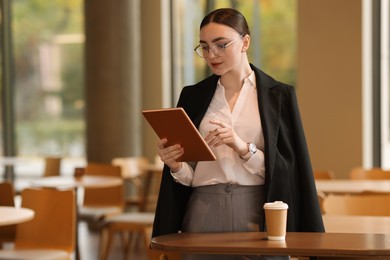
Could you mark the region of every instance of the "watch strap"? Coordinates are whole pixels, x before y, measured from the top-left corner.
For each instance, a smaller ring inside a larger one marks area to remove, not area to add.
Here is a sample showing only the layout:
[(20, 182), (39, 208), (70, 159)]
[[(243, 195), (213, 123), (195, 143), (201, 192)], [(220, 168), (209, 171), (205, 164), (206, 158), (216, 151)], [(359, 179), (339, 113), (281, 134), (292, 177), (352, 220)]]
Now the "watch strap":
[(246, 161), (247, 160), (253, 155), (255, 154), (257, 150), (256, 146), (252, 143), (247, 143), (248, 148), (248, 152), (245, 154), (241, 156), (239, 155), (240, 158)]

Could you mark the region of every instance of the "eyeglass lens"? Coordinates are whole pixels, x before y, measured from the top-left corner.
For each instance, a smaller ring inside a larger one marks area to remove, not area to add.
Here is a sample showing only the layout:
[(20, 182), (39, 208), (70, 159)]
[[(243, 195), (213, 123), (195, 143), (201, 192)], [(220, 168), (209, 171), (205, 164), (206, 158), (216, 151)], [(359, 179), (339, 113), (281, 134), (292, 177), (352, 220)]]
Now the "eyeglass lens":
[(195, 50), (199, 56), (203, 58), (207, 58), (210, 54), (210, 52), (212, 52), (214, 56), (221, 56), (225, 55), (226, 51), (226, 48), (230, 45), (235, 41), (237, 40), (237, 38), (225, 44), (214, 44), (209, 47), (210, 46), (206, 46), (198, 45), (199, 46), (195, 48)]

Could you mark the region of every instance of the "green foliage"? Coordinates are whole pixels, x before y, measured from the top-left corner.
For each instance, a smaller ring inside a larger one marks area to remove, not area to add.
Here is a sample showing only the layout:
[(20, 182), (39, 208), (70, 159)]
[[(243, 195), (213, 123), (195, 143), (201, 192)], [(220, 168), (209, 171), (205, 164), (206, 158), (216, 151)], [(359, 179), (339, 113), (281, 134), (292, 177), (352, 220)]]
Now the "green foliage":
[(76, 153), (80, 151), (80, 145), (83, 145), (84, 139), (83, 135), (84, 127), (84, 122), (81, 120), (38, 120), (40, 121), (22, 122), (18, 124), (17, 132), (19, 153), (22, 154), (36, 154), (40, 155), (45, 154), (54, 154), (62, 156), (66, 156), (73, 155), (71, 156), (83, 155), (81, 154), (75, 154), (74, 150), (78, 150)]
[[(62, 41), (64, 35), (83, 35), (83, 17), (82, 0), (13, 0), (12, 4), (12, 29), (16, 80), (15, 80), (17, 131), (18, 150), (25, 155), (42, 154), (43, 150), (55, 150), (62, 155), (71, 155), (72, 146), (79, 146), (83, 144), (84, 136), (83, 111), (83, 63), (83, 42)], [(47, 85), (43, 79), (43, 74), (55, 72), (58, 66), (59, 72), (55, 74), (55, 84)]]

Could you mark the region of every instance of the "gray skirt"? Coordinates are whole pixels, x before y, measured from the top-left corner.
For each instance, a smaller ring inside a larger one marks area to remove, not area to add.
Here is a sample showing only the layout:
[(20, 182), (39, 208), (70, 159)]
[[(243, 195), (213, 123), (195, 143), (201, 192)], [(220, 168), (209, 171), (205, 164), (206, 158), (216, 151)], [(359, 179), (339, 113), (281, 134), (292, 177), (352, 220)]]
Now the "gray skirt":
[(188, 205), (184, 219), (182, 231), (185, 232), (234, 232), (259, 231), (259, 223), (263, 222), (264, 215), (263, 212), (263, 205), (265, 201), (264, 194), (264, 186), (244, 186), (228, 184), (216, 184), (218, 185), (203, 186), (194, 188), (191, 196)]
[[(182, 227), (182, 232), (240, 232), (259, 231), (259, 224), (264, 221), (264, 214), (263, 205), (265, 202), (265, 195), (264, 186), (246, 186), (227, 184), (216, 184), (218, 185), (203, 186), (194, 188), (193, 192), (189, 200)], [(195, 255), (185, 254), (182, 259), (189, 260), (204, 260), (208, 259), (212, 260), (249, 259), (259, 259), (263, 260), (268, 259), (289, 259), (289, 256), (264, 256), (242, 255)]]

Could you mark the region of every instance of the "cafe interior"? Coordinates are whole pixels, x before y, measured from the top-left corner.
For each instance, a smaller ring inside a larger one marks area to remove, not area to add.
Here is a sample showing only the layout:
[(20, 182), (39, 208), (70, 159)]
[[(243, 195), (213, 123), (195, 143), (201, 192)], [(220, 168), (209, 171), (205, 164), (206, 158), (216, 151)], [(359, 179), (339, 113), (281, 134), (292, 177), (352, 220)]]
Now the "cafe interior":
[[(323, 259), (336, 259), (347, 256), (351, 259), (390, 259), (390, 207), (390, 185), (390, 3), (386, 0), (237, 0), (233, 1), (211, 0), (188, 1), (184, 0), (127, 0), (107, 1), (101, 0), (31, 1), (0, 0), (1, 15), (1, 91), (0, 248), (0, 259), (178, 259), (186, 252), (219, 254), (223, 249), (233, 253), (274, 254), (287, 253), (294, 259), (307, 259), (313, 255)], [(199, 24), (206, 13), (220, 7), (234, 7), (246, 16), (251, 30), (251, 45), (248, 53), (250, 62), (279, 80), (293, 86), (296, 91), (326, 233), (335, 237), (320, 237), (321, 243), (292, 247), (292, 243), (282, 246), (264, 242), (265, 249), (241, 249), (237, 240), (224, 237), (232, 246), (187, 244), (174, 237), (179, 246), (166, 240), (150, 240), (163, 166), (157, 154), (158, 137), (142, 114), (143, 110), (175, 107), (182, 87), (196, 83), (211, 73), (204, 61), (195, 55), (194, 48), (198, 43)], [(337, 244), (341, 241), (353, 241), (341, 251)]]

